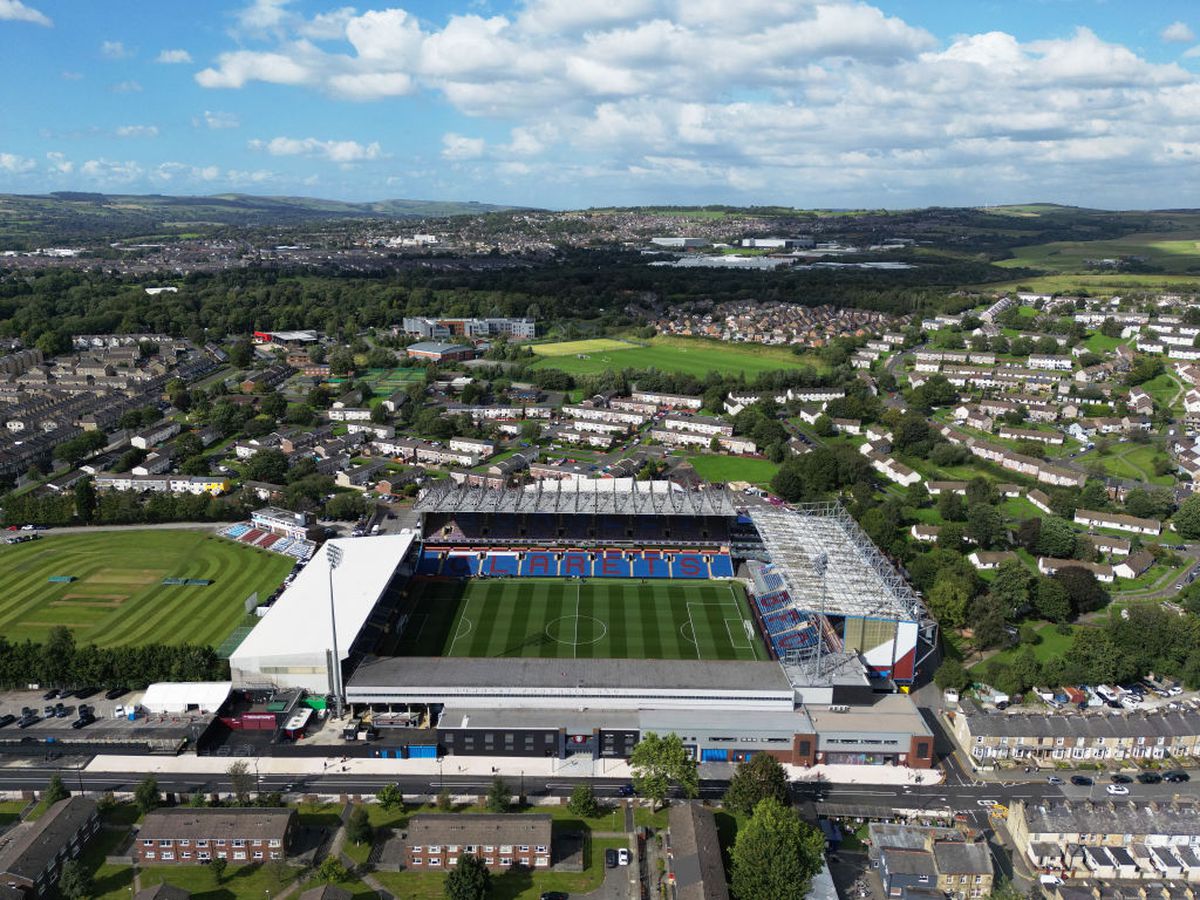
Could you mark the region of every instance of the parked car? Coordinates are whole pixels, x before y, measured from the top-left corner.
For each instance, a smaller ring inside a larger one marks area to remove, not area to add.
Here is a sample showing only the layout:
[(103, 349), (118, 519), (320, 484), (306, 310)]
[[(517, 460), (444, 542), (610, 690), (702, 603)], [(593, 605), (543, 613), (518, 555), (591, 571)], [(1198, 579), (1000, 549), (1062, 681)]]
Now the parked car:
[(2, 716), (0, 716), (0, 727), (5, 727), (15, 721), (16, 721), (16, 717), (11, 714), (5, 714)]
[(1113, 773), (1110, 777), (1110, 781), (1114, 784), (1126, 785), (1132, 783), (1133, 779), (1127, 775), (1119, 773)]
[(626, 797), (631, 797), (635, 795), (635, 789), (631, 783), (621, 784), (618, 790), (619, 796)]
[(1063, 785), (1064, 783), (1063, 779), (1059, 777), (1054, 775), (1050, 775), (1047, 779), (1047, 783), (1053, 785)]
[(51, 689), (44, 694), (42, 698), (44, 700), (53, 700), (59, 698), (59, 693), (58, 689)]
[(114, 687), (105, 692), (105, 699), (111, 700), (119, 698), (129, 691), (124, 687)]
[(630, 854), (628, 848), (618, 848), (618, 864), (621, 866), (627, 866), (630, 862)]
[(1108, 795), (1119, 796), (1130, 795), (1130, 789), (1124, 785), (1118, 784), (1111, 784), (1106, 787), (1106, 792)]
[(1139, 783), (1147, 785), (1160, 783), (1163, 779), (1161, 775), (1153, 772), (1142, 772), (1137, 775), (1136, 779)]
[(1181, 770), (1172, 770), (1162, 774), (1163, 780), (1169, 783), (1176, 784), (1190, 781), (1190, 774)]
[(1078, 775), (1070, 776), (1070, 784), (1077, 786), (1092, 786), (1094, 783), (1093, 779), (1087, 776)]
[(615, 868), (618, 864), (618, 859), (617, 850), (614, 848), (608, 848), (605, 852), (605, 863), (608, 868)]

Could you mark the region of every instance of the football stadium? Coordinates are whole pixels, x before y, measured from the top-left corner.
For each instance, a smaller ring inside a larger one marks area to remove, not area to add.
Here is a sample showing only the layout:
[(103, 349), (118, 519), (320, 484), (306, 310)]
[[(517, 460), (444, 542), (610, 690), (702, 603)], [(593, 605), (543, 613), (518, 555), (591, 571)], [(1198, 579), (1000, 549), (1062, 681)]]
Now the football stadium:
[[(235, 682), (245, 687), (293, 687), (344, 695), (348, 703), (383, 728), (400, 727), (370, 752), (381, 755), (436, 745), (438, 754), (626, 757), (645, 732), (677, 732), (702, 762), (737, 761), (762, 751), (794, 764), (841, 763), (926, 767), (932, 763), (932, 736), (906, 694), (936, 646), (936, 629), (917, 597), (841, 506), (833, 502), (794, 509), (760, 504), (740, 509), (725, 488), (686, 489), (671, 483), (616, 478), (549, 480), (508, 488), (441, 481), (419, 495), (420, 529), (400, 535), (331, 541), (337, 551), (319, 551), (229, 660)], [(336, 610), (337, 666), (328, 609), (331, 589)]]

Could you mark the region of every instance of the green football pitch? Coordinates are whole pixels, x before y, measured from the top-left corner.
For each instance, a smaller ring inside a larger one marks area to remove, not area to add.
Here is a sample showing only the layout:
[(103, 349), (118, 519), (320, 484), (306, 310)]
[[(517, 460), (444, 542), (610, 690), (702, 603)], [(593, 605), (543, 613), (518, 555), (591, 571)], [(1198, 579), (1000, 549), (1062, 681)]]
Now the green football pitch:
[[(266, 600), (292, 568), (293, 558), (241, 545), (200, 529), (123, 529), (69, 534), (49, 534), (41, 539), (10, 546), (0, 545), (0, 630), (10, 641), (43, 639), (52, 627), (64, 625), (72, 630), (78, 645), (93, 643), (102, 646), (191, 643), (217, 645), (247, 620), (244, 604), (251, 592)], [(163, 586), (163, 578), (209, 579), (211, 585)], [(49, 582), (49, 578), (70, 578), (65, 582)]]
[(581, 582), (565, 579), (478, 579), (468, 580), (414, 579), (401, 608), (405, 616), (399, 634), (386, 649), (392, 655), (423, 656), (764, 660), (769, 658), (756, 630), (741, 585), (724, 581), (653, 581), (600, 579)]

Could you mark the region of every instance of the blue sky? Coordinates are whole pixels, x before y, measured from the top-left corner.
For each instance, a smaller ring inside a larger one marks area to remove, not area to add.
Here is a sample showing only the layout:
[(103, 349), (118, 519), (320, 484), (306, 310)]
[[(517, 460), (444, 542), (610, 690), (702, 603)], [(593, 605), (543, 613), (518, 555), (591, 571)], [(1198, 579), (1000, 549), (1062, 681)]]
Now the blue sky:
[(391, 0), (356, 6), (307, 0), (238, 0), (80, 3), (76, 0), (0, 0), (0, 192), (91, 190), (113, 192), (298, 194), (356, 200), (390, 198), (470, 199), (558, 208), (637, 203), (776, 203), (803, 206), (902, 206), (1047, 200), (1102, 207), (1200, 206), (1200, 8), (1191, 0), (1139, 4), (1093, 0), (739, 0), (452, 0)]

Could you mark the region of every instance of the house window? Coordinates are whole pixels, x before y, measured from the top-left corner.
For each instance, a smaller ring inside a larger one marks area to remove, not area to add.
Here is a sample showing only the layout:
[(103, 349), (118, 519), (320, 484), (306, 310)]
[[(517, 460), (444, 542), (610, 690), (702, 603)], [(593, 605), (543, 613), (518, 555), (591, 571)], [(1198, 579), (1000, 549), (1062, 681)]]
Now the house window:
[(191, 859), (192, 855), (191, 851), (183, 851), (181, 854), (181, 859)]
[(441, 853), (442, 849), (441, 845), (431, 845), (427, 848), (429, 853)]
[(175, 857), (173, 851), (166, 851), (161, 854), (161, 859), (164, 861), (173, 861)]
[(512, 857), (501, 857), (500, 862), (502, 866), (512, 866)]
[(253, 842), (253, 846), (258, 847), (264, 846), (263, 845), (263, 843), (261, 839), (255, 839)]
[(217, 853), (217, 859), (228, 859), (228, 852), (220, 849)]
[(146, 839), (148, 840), (143, 840), (143, 847), (153, 847), (155, 842), (151, 839)]
[(529, 852), (529, 846), (525, 845), (520, 845), (518, 848), (518, 852), (526, 854)]
[(538, 867), (549, 867), (550, 862), (548, 857), (543, 856), (537, 859), (535, 865)]
[(234, 856), (232, 857), (236, 860), (246, 860), (246, 855), (245, 851), (234, 851)]
[(233, 847), (237, 848), (240, 847), (244, 847), (245, 843), (244, 839), (234, 839), (232, 843)]
[(208, 847), (210, 842), (206, 839), (198, 839), (195, 845), (199, 848)]
[(459, 858), (458, 856), (447, 857), (447, 866), (453, 866), (457, 865)]
[(270, 851), (270, 859), (278, 859), (282, 858), (282, 853), (279, 851)]
[(487, 856), (484, 860), (486, 865), (491, 866), (495, 864), (495, 858), (491, 856)]
[(203, 861), (208, 860), (212, 857), (208, 851), (197, 851), (197, 858)]
[(153, 851), (145, 851), (144, 856), (148, 859), (152, 859), (156, 858), (156, 853)]
[(419, 857), (414, 857), (412, 860), (412, 865), (416, 866), (420, 866), (422, 863), (422, 859)]
[(428, 862), (429, 866), (434, 867), (440, 866), (441, 862), (440, 857), (435, 856), (429, 858)]
[(179, 845), (182, 847), (186, 847), (190, 846), (190, 840), (186, 839), (179, 840)]
[(420, 853), (424, 848), (420, 845), (415, 845), (410, 848), (411, 852), (416, 853)]
[(282, 846), (282, 841), (279, 839), (271, 839), (269, 842), (269, 846), (275, 848)]
[(174, 844), (170, 839), (159, 840), (159, 847), (169, 848)]
[(222, 847), (226, 846), (226, 842), (227, 843), (225, 839), (219, 839), (215, 842), (218, 847)]
[(475, 853), (477, 849), (476, 845), (466, 845), (465, 850), (466, 853), (471, 853), (471, 854)]
[(536, 848), (536, 852), (539, 854), (544, 854), (548, 852), (547, 846), (543, 845), (538, 845)]
[(253, 859), (260, 860), (264, 858), (264, 853), (260, 850), (254, 850), (253, 853)]

